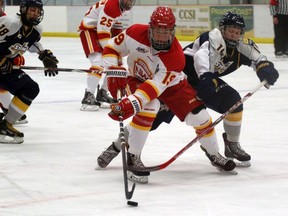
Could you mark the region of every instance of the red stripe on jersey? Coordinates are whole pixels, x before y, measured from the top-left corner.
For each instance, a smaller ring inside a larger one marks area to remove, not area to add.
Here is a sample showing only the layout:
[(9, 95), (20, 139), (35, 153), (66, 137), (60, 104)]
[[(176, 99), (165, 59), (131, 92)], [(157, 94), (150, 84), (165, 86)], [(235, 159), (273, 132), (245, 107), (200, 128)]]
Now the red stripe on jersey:
[(97, 32), (98, 41), (99, 40), (109, 40), (110, 38), (110, 32)]
[(120, 9), (120, 5), (119, 2), (121, 1), (117, 0), (108, 0), (106, 4), (105, 5), (104, 10), (105, 14), (113, 18), (116, 18), (122, 15), (122, 13)]
[(184, 69), (185, 65), (185, 57), (183, 52), (182, 47), (178, 41), (176, 37), (175, 37), (172, 44), (170, 49), (169, 52), (160, 52), (158, 55), (161, 60), (164, 64), (167, 69), (167, 71), (171, 71), (180, 72)]
[(126, 29), (126, 33), (128, 36), (134, 39), (138, 42), (147, 46), (150, 46), (150, 43), (148, 35), (148, 30), (149, 26), (148, 25), (140, 24), (135, 24)]
[(133, 117), (132, 122), (137, 125), (141, 127), (144, 127), (150, 130), (150, 128), (151, 128), (155, 118), (156, 118), (156, 115), (152, 116), (147, 115), (146, 116), (144, 112), (141, 112), (137, 114)]
[(157, 88), (155, 86), (151, 85), (152, 84), (148, 81), (147, 81), (143, 83), (142, 83), (136, 91), (136, 92), (140, 92), (146, 97), (148, 101), (150, 101), (158, 97), (159, 96), (158, 93), (159, 93)]
[(105, 46), (104, 51), (103, 49), (102, 57), (104, 58), (110, 56), (108, 57), (112, 56), (115, 56), (117, 59), (120, 55), (113, 47), (109, 46)]

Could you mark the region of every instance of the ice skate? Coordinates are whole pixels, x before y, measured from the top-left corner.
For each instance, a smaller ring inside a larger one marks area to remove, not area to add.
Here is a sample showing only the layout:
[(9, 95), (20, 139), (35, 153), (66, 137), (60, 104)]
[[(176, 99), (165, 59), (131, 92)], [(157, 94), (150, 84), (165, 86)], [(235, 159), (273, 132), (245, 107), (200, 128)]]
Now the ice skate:
[(20, 144), (24, 142), (24, 134), (13, 127), (12, 124), (11, 124), (4, 119), (0, 121), (0, 143), (5, 144)]
[(231, 142), (227, 140), (227, 134), (225, 133), (223, 133), (223, 137), (225, 146), (225, 155), (227, 158), (236, 159), (237, 161), (235, 162), (237, 167), (249, 167), (251, 166), (250, 159), (251, 161), (251, 156), (244, 151), (241, 147), (239, 142)]
[(22, 124), (27, 124), (28, 122), (27, 117), (25, 114), (23, 115), (16, 121), (15, 125)]
[(150, 172), (144, 171), (146, 172), (134, 171), (129, 171), (129, 168), (133, 167), (133, 169), (141, 168), (145, 167), (141, 160), (140, 156), (139, 155), (135, 155), (128, 152), (127, 153), (127, 163), (128, 169), (127, 176), (129, 180), (138, 183), (143, 184), (147, 184), (148, 182), (148, 177), (150, 174)]
[(101, 103), (101, 107), (104, 108), (109, 108), (111, 103), (115, 103), (118, 101), (114, 100), (111, 96), (110, 97), (107, 91), (102, 88), (98, 88), (100, 87), (98, 86), (97, 96), (96, 97), (96, 101)]
[(84, 99), (83, 97), (81, 104), (82, 102), (82, 105), (80, 109), (82, 111), (97, 111), (99, 108), (101, 104), (99, 103), (101, 102), (97, 102), (94, 95), (86, 90), (85, 89)]
[(211, 162), (212, 165), (216, 167), (218, 171), (222, 173), (233, 174), (239, 174), (234, 169), (236, 166), (235, 162), (232, 160), (228, 159), (224, 157), (219, 153), (215, 154), (217, 155), (212, 155), (207, 152), (206, 149), (201, 146), (200, 145), (201, 149), (205, 152), (205, 154)]
[(114, 141), (106, 150), (102, 152), (100, 156), (98, 157), (97, 162), (99, 167), (103, 168), (107, 167), (112, 160), (119, 154), (120, 150), (118, 150), (114, 144)]

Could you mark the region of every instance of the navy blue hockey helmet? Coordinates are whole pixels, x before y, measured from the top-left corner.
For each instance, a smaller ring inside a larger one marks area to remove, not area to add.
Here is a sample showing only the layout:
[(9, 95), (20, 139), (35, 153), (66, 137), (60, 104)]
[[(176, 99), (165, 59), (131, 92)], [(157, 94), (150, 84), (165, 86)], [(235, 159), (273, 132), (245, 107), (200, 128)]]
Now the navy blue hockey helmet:
[[(238, 28), (241, 30), (241, 39), (243, 38), (245, 31), (245, 23), (243, 17), (240, 15), (230, 11), (229, 11), (224, 14), (219, 23), (219, 28), (222, 34), (222, 36), (227, 27), (231, 27)], [(237, 46), (239, 42), (240, 41), (228, 40), (224, 38), (225, 41), (227, 46), (232, 48)]]
[[(20, 5), (20, 13), (21, 19), (24, 25), (30, 26), (37, 25), (43, 20), (44, 12), (43, 8), (43, 4), (41, 0), (22, 0), (21, 4)], [(27, 15), (27, 9), (30, 7), (36, 7), (40, 9), (40, 13), (38, 17), (34, 19), (29, 18), (28, 20)]]

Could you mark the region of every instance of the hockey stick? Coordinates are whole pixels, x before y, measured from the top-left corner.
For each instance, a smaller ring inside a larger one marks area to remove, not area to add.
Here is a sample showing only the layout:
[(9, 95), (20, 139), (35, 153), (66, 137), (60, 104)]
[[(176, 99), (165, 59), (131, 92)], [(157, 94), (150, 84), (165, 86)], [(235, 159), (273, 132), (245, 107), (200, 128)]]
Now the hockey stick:
[(89, 73), (101, 74), (105, 74), (104, 73), (108, 76), (119, 77), (127, 77), (127, 75), (126, 71), (120, 70), (110, 70), (102, 71), (86, 69), (81, 69), (63, 68), (49, 68), (33, 66), (15, 66), (14, 64), (13, 69), (18, 69), (35, 70), (47, 70), (54, 71), (71, 72)]
[[(122, 156), (123, 170), (124, 186), (126, 199), (128, 199), (128, 200), (132, 198), (135, 188), (136, 184), (134, 183), (133, 183), (131, 191), (129, 191), (128, 183), (127, 170), (128, 172), (127, 166), (126, 149), (125, 134), (124, 129), (123, 116), (121, 115), (119, 115), (119, 122), (120, 134), (121, 148)], [(120, 91), (118, 91), (117, 99), (120, 101), (122, 97), (122, 95)]]
[(265, 86), (269, 85), (267, 83), (267, 81), (263, 81), (259, 84), (252, 90), (248, 93), (241, 99), (232, 106), (228, 111), (223, 114), (216, 120), (212, 123), (210, 127), (206, 129), (199, 134), (190, 142), (180, 150), (180, 151), (167, 161), (166, 162), (159, 165), (141, 168), (133, 169), (132, 167), (128, 169), (131, 171), (147, 172), (156, 171), (162, 170), (168, 166), (193, 145), (208, 132), (224, 119), (226, 116), (232, 112), (242, 104), (249, 98), (258, 90), (265, 85)]

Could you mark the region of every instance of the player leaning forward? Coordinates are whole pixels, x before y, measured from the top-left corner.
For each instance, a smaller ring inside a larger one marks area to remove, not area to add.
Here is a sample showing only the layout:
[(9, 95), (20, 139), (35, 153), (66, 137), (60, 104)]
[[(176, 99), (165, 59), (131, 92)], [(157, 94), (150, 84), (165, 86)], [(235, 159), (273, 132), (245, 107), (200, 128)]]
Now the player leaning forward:
[[(15, 129), (12, 125), (25, 113), (39, 92), (39, 85), (29, 77), (25, 72), (20, 69), (13, 69), (13, 59), (24, 54), (28, 50), (31, 52), (39, 54), (39, 58), (43, 63), (45, 67), (56, 68), (58, 61), (50, 50), (44, 50), (39, 41), (41, 37), (42, 27), (38, 24), (42, 21), (44, 12), (41, 0), (23, 0), (20, 6), (20, 12), (19, 16), (15, 17), (4, 16), (0, 18), (0, 51), (0, 88), (7, 90), (14, 95), (14, 96), (8, 108), (8, 111), (3, 120), (0, 121), (0, 143), (22, 143), (24, 140), (24, 134)], [(45, 71), (45, 75), (54, 76), (59, 72), (56, 71)]]
[[(103, 52), (103, 61), (107, 69), (117, 67), (117, 60), (119, 55), (127, 56), (128, 72), (127, 86), (126, 90), (128, 97), (122, 98), (121, 102), (111, 106), (111, 111), (108, 116), (117, 121), (120, 113), (126, 119), (133, 116), (132, 121), (124, 128), (129, 134), (127, 141), (129, 147), (127, 155), (128, 166), (140, 167), (143, 166), (140, 156), (153, 122), (160, 107), (159, 99), (166, 104), (175, 114), (181, 121), (195, 128), (196, 133), (200, 133), (211, 125), (211, 119), (202, 102), (197, 100), (195, 91), (188, 83), (185, 75), (182, 71), (185, 64), (185, 59), (181, 46), (178, 41), (174, 36), (175, 32), (175, 17), (170, 7), (158, 6), (151, 16), (149, 25), (134, 24), (125, 31), (109, 41)], [(235, 163), (220, 155), (216, 135), (213, 128), (210, 132), (200, 139), (201, 146), (213, 156), (212, 164), (221, 170), (230, 171), (235, 168)], [(103, 168), (107, 166), (113, 158), (117, 156), (121, 147), (118, 138), (98, 158), (98, 165)], [(126, 86), (126, 79), (108, 77), (108, 87), (114, 98), (118, 89), (124, 89)], [(134, 172), (134, 175), (129, 175), (132, 181), (141, 179), (142, 183), (146, 183), (148, 178), (139, 177), (149, 175), (149, 172)]]

